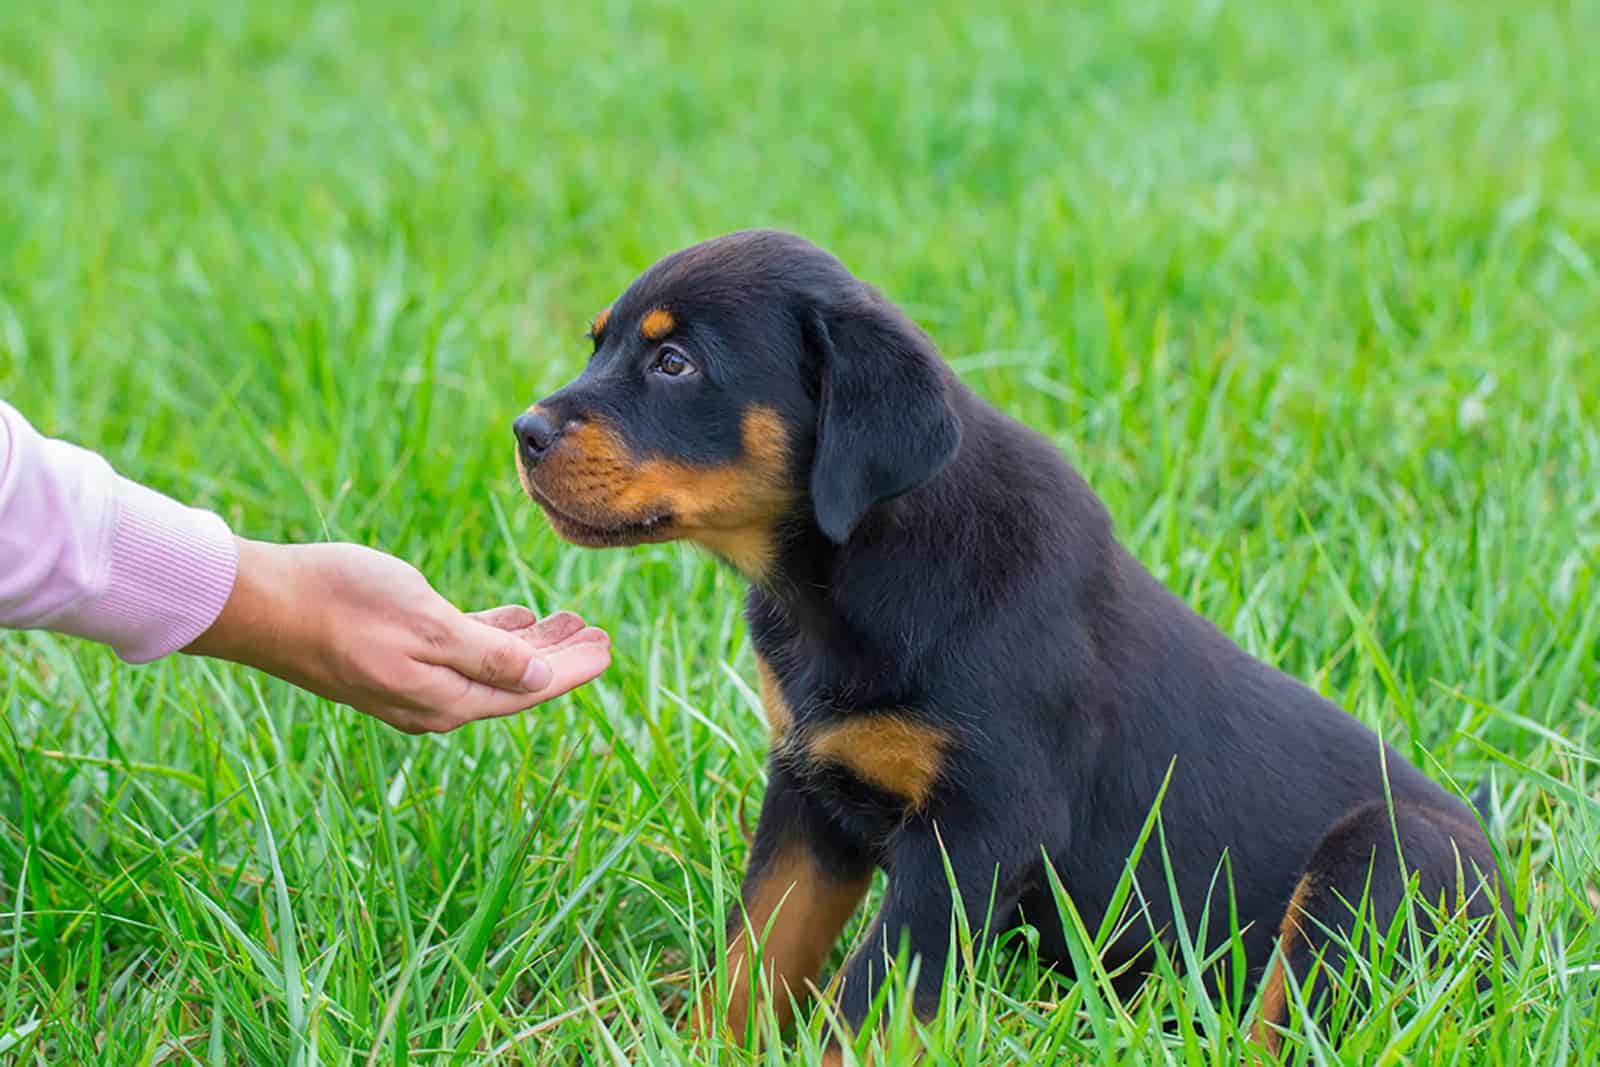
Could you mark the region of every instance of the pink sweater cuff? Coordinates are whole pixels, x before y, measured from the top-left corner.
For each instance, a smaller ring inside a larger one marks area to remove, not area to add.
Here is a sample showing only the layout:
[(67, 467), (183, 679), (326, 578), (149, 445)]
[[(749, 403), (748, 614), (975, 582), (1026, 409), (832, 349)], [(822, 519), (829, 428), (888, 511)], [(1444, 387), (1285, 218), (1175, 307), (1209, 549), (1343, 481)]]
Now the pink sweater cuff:
[(217, 514), (188, 507), (132, 481), (119, 477), (115, 503), (115, 525), (110, 549), (108, 578), (103, 594), (80, 607), (75, 633), (110, 644), (123, 659), (138, 664), (166, 656), (190, 644), (215, 622), (233, 589), (237, 565), (237, 545), (228, 527)]
[(236, 542), (219, 516), (193, 509), (117, 475), (103, 457), (63, 441), (43, 437), (15, 409), (0, 400), (0, 627), (46, 629), (108, 643), (127, 661), (146, 662), (187, 646), (213, 623), (231, 594), (237, 565)]

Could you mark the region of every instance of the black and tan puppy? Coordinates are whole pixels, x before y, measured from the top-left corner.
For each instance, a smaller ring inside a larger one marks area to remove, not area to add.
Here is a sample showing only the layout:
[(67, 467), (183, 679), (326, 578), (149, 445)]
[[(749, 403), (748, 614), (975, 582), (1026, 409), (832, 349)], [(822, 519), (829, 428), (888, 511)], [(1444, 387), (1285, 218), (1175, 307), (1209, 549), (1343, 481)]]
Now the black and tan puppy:
[[(922, 960), (915, 990), (918, 1013), (934, 1008), (949, 946), (953, 903), (944, 854), (973, 930), (993, 915), (1039, 926), (1043, 955), (1068, 959), (1042, 856), (1047, 855), (1092, 929), (1105, 909), (1170, 766), (1173, 774), (1160, 813), (1186, 920), (1196, 925), (1211, 893), (1206, 946), (1224, 945), (1235, 908), (1252, 979), (1273, 964), (1275, 943), (1298, 976), (1365, 895), (1385, 923), (1401, 899), (1407, 870), (1420, 877), (1423, 896), (1489, 915), (1497, 862), (1471, 811), (1342, 711), (1294, 679), (1250, 657), (1161, 585), (1117, 543), (1101, 502), (1044, 438), (987, 406), (955, 378), (916, 325), (827, 253), (790, 234), (745, 231), (692, 247), (654, 264), (593, 322), (594, 355), (580, 376), (515, 422), (524, 487), (567, 541), (595, 547), (689, 538), (720, 556), (750, 580), (747, 610), (772, 737), (769, 782), (743, 887), (743, 906), (758, 936), (776, 989), (804, 994), (879, 867), (889, 875), (882, 909), (842, 975), (840, 1013), (858, 1027), (904, 935)], [(1137, 868), (1147, 912), (1108, 948), (1106, 963), (1138, 982), (1151, 937), (1170, 938), (1174, 917), (1162, 864), (1152, 847)], [(731, 938), (729, 1023), (742, 1029), (750, 1003), (749, 950), (742, 932)], [(1278, 1023), (1287, 1013), (1282, 967), (1272, 966), (1260, 1017)]]

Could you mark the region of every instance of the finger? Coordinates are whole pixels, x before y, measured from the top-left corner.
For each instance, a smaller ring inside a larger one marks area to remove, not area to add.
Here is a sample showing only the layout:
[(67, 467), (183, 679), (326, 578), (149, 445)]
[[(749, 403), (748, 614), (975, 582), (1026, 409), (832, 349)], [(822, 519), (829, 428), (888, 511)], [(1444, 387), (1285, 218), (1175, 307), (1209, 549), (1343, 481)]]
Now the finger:
[(486, 709), (486, 714), (509, 714), (552, 700), (592, 681), (609, 668), (612, 660), (609, 641), (586, 641), (564, 646), (547, 655), (552, 671), (552, 680), (547, 686), (528, 695), (505, 703), (502, 707)]
[(598, 627), (586, 626), (562, 644), (574, 644), (590, 642), (604, 642), (609, 644), (610, 636), (608, 632)]
[(428, 661), (450, 668), (471, 681), (499, 690), (539, 691), (549, 685), (553, 678), (551, 667), (523, 638), (486, 624), (463, 616), (453, 629), (451, 639), (427, 656)]
[(553, 699), (591, 681), (605, 671), (612, 661), (609, 642), (591, 640), (563, 647), (548, 654), (546, 658), (552, 670), (552, 681), (542, 689), (528, 693), (514, 693), (488, 687), (478, 683), (470, 683), (451, 711), (454, 718), (469, 720), (498, 717), (514, 714)]
[(542, 619), (530, 610), (520, 605), (508, 605), (471, 613), (467, 617), (521, 636), (536, 635), (542, 643), (557, 644), (569, 635), (583, 629), (587, 625), (581, 617), (571, 611), (558, 611)]
[(517, 636), (531, 647), (543, 654), (558, 648), (563, 648), (575, 644), (597, 641), (609, 642), (610, 638), (606, 631), (593, 627), (585, 626), (554, 641), (547, 641), (532, 629), (517, 632)]
[(517, 631), (532, 627), (538, 620), (538, 615), (523, 605), (505, 605), (491, 609), (469, 613), (467, 617), (504, 631)]
[(556, 645), (584, 629), (586, 623), (573, 612), (561, 611), (552, 614), (540, 620), (529, 629), (529, 635), (538, 645)]
[(611, 650), (608, 642), (589, 641), (564, 646), (548, 654), (547, 658), (552, 670), (552, 681), (545, 687), (530, 694), (536, 703), (551, 700), (591, 681), (608, 668), (611, 662)]

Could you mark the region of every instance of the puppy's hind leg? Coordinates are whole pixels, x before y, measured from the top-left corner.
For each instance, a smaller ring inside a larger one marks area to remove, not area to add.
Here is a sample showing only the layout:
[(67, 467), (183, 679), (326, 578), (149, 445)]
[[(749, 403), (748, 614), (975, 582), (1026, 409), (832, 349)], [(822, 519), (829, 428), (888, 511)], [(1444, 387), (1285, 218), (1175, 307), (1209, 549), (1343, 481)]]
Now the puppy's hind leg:
[(1405, 899), (1406, 884), (1414, 873), (1418, 879), (1418, 898), (1452, 913), (1463, 906), (1469, 918), (1481, 918), (1494, 912), (1499, 870), (1487, 841), (1466, 810), (1397, 801), (1392, 816), (1386, 801), (1375, 801), (1352, 810), (1323, 836), (1300, 878), (1280, 924), (1277, 953), (1267, 973), (1254, 1038), (1276, 1053), (1290, 1013), (1290, 983), (1313, 979), (1305, 989), (1304, 1003), (1317, 1020), (1326, 1009), (1331, 976), (1343, 974), (1347, 953), (1344, 942), (1353, 940), (1358, 927), (1356, 909), (1365, 902), (1365, 919), (1379, 938), (1386, 935)]

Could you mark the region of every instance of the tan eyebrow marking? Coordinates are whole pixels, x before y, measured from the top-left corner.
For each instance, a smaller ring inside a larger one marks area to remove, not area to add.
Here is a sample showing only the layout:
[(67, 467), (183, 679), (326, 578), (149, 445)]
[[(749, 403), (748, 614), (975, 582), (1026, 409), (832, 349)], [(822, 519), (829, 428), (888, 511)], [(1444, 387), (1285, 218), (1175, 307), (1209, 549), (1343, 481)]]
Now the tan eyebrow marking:
[(670, 334), (676, 325), (675, 319), (670, 312), (663, 308), (656, 308), (647, 314), (641, 324), (641, 333), (646, 340), (658, 341)]
[(608, 323), (612, 307), (608, 306), (596, 314), (590, 328), (590, 336), (598, 341)]

